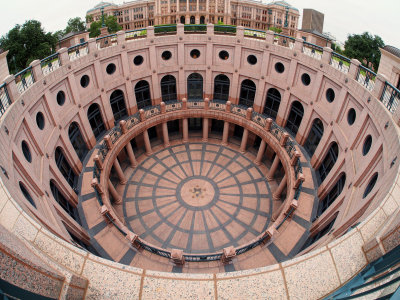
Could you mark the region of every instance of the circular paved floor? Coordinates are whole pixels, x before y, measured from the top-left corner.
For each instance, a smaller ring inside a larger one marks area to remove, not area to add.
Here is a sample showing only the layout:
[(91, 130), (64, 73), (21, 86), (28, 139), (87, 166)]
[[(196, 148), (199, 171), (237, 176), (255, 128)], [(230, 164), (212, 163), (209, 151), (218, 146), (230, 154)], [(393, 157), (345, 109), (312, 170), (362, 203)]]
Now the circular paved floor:
[(200, 143), (171, 146), (160, 151), (147, 158), (134, 170), (125, 188), (123, 210), (127, 226), (147, 242), (166, 249), (182, 249), (187, 253), (204, 253), (215, 252), (231, 245), (236, 247), (250, 241), (256, 237), (268, 227), (272, 206), (271, 192), (268, 184), (259, 168), (247, 157), (236, 151), (224, 146)]

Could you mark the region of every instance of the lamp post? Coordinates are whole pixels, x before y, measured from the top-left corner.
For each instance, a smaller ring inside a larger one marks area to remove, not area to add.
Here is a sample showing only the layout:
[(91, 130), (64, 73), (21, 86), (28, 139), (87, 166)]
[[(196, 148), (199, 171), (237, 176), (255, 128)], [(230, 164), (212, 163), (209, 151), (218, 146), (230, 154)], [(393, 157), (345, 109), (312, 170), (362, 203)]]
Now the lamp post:
[(105, 27), (105, 23), (104, 12), (104, 6), (103, 6), (99, 9), (101, 9), (102, 19), (102, 25), (100, 26)]

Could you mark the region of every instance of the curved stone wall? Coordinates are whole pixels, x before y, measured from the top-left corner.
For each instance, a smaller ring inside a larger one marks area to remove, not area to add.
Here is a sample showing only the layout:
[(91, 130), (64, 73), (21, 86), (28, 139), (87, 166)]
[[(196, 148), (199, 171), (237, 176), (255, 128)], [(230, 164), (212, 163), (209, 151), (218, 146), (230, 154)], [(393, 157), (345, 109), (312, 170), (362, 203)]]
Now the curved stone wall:
[[(117, 33), (116, 45), (98, 50), (96, 41), (91, 40), (88, 45), (88, 55), (71, 61), (65, 48), (59, 52), (60, 67), (44, 77), (39, 62), (33, 62), (32, 69), (36, 82), (20, 95), (18, 82), (11, 76), (6, 80), (8, 93), (14, 102), (1, 119), (0, 141), (3, 146), (0, 156), (2, 186), (0, 224), (26, 242), (28, 247), (65, 277), (66, 286), (73, 286), (70, 279), (73, 274), (88, 279), (86, 298), (123, 298), (188, 297), (192, 294), (207, 297), (231, 298), (234, 292), (239, 298), (250, 297), (268, 292), (292, 298), (319, 298), (342, 285), (379, 253), (365, 246), (399, 207), (398, 162), (396, 155), (399, 151), (398, 128), (390, 113), (378, 99), (383, 88), (378, 74), (373, 91), (362, 87), (356, 82), (357, 62), (352, 61), (346, 73), (332, 67), (331, 52), (325, 48), (320, 61), (303, 53), (302, 41), (296, 40), (292, 49), (274, 44), (274, 35), (268, 32), (264, 40), (245, 37), (240, 27), (235, 36), (214, 34), (212, 25), (207, 25), (207, 34), (185, 34), (182, 26), (178, 26), (177, 35), (155, 36), (152, 28), (147, 28), (147, 37), (125, 42), (124, 32)], [(310, 162), (317, 170), (334, 140), (340, 149), (337, 161), (318, 189), (318, 195), (321, 200), (331, 189), (342, 172), (346, 173), (346, 183), (341, 194), (313, 224), (311, 234), (316, 233), (335, 218), (335, 222), (330, 232), (306, 250), (319, 249), (278, 265), (235, 273), (207, 275), (181, 275), (155, 272), (124, 266), (99, 258), (68, 243), (69, 235), (64, 227), (82, 240), (90, 239), (86, 233), (51, 196), (50, 179), (55, 181), (59, 189), (72, 205), (77, 205), (78, 197), (59, 170), (55, 161), (55, 149), (60, 146), (63, 150), (66, 159), (78, 175), (82, 169), (82, 164), (68, 138), (68, 128), (73, 121), (78, 123), (88, 149), (97, 144), (87, 117), (88, 107), (94, 103), (99, 104), (106, 129), (113, 127), (114, 120), (109, 98), (116, 88), (124, 92), (128, 114), (133, 115), (137, 111), (134, 88), (138, 81), (145, 79), (150, 83), (152, 104), (159, 104), (161, 100), (160, 79), (169, 73), (176, 77), (178, 98), (187, 97), (186, 82), (189, 75), (194, 72), (201, 74), (204, 80), (204, 97), (213, 98), (213, 80), (217, 74), (226, 74), (230, 79), (230, 102), (237, 103), (242, 81), (249, 78), (257, 85), (253, 110), (262, 113), (268, 89), (273, 87), (280, 91), (282, 97), (276, 120), (281, 127), (286, 127), (293, 101), (300, 101), (304, 109), (304, 116), (295, 138), (299, 144), (304, 144), (311, 129), (313, 120), (318, 117), (324, 125), (324, 134)], [(374, 173), (378, 173), (378, 180), (370, 193), (363, 197)], [(364, 142), (369, 134), (372, 138), (372, 145), (367, 154), (363, 155)], [(347, 117), (350, 107), (356, 111), (356, 121), (350, 126)], [(19, 187), (20, 181), (32, 198), (34, 205), (29, 203)], [(229, 60), (219, 60), (217, 53), (224, 49), (230, 53)], [(66, 98), (62, 106), (57, 103), (57, 92), (64, 90)], [(109, 76), (105, 70), (109, 63), (116, 64), (116, 72)], [(37, 114), (43, 112), (45, 125), (42, 130), (38, 124)], [(304, 72), (310, 75), (311, 83), (306, 87), (301, 79)], [(140, 54), (145, 60), (140, 66), (134, 66), (133, 59)], [(161, 57), (164, 50), (172, 51), (172, 59), (164, 61)], [(88, 75), (90, 80), (86, 89), (81, 86), (82, 75)], [(28, 161), (22, 149), (23, 141), (29, 147)], [(256, 55), (257, 63), (253, 65), (248, 62), (248, 55)], [(189, 52), (194, 49), (201, 51), (198, 58), (191, 57)], [(332, 92), (327, 96), (327, 89), (332, 89), (336, 97), (332, 102)], [(286, 70), (279, 74), (278, 61)], [(355, 228), (340, 238), (351, 227)]]

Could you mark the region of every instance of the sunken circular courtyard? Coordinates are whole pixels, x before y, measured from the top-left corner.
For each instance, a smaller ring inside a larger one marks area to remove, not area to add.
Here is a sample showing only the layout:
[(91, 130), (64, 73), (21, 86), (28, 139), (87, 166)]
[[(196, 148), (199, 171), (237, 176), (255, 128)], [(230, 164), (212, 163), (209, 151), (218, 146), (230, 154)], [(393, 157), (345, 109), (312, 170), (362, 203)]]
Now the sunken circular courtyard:
[(252, 31), (239, 26), (227, 31), (226, 27), (212, 24), (191, 26), (170, 25), (165, 32), (149, 27), (144, 30), (121, 32), (59, 51), (53, 56), (42, 61), (36, 60), (20, 74), (8, 76), (1, 86), (0, 152), (0, 242), (2, 258), (6, 265), (6, 281), (31, 296), (78, 299), (179, 299), (183, 298), (220, 299), (261, 298), (266, 295), (279, 299), (320, 299), (344, 286), (365, 267), (398, 245), (399, 177), (399, 124), (398, 94), (383, 76), (361, 66), (360, 62), (343, 57), (329, 49), (269, 31)]

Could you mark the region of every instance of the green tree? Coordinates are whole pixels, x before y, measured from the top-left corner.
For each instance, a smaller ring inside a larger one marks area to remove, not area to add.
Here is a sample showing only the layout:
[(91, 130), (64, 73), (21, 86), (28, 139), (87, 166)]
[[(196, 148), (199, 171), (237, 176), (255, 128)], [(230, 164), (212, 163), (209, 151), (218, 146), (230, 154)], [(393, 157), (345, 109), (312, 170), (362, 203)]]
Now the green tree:
[(86, 15), (86, 23), (89, 23), (93, 22), (93, 15)]
[(7, 57), (10, 72), (15, 74), (16, 72), (25, 68), (34, 60), (43, 58), (53, 53), (57, 42), (56, 36), (49, 32), (47, 34), (42, 27), (40, 22), (36, 20), (28, 20), (22, 25), (18, 24), (5, 35), (0, 38), (0, 49), (9, 50)]
[(70, 18), (64, 31), (64, 35), (65, 34), (72, 32), (78, 32), (83, 31), (86, 29), (84, 21), (79, 17), (74, 17), (76, 18)]
[(337, 53), (342, 54), (343, 54), (343, 50), (336, 44), (333, 42), (331, 44), (331, 49)]
[[(105, 24), (108, 29), (109, 34), (110, 33), (114, 33), (122, 29), (122, 27), (118, 24), (117, 19), (115, 16), (109, 16), (105, 17)], [(100, 34), (100, 30), (102, 23), (102, 21), (100, 20), (92, 23), (91, 23), (89, 31), (90, 32), (89, 36), (93, 38), (99, 36)]]
[(282, 29), (277, 27), (273, 27), (273, 26), (268, 29), (276, 33), (280, 34), (282, 31)]
[(345, 43), (345, 48), (344, 53), (347, 57), (358, 59), (364, 66), (369, 67), (372, 65), (373, 70), (378, 70), (381, 54), (379, 48), (383, 48), (385, 44), (382, 39), (382, 38), (376, 35), (374, 36), (367, 32), (362, 33), (364, 34), (359, 35), (355, 34), (353, 35), (349, 35), (347, 40)]

